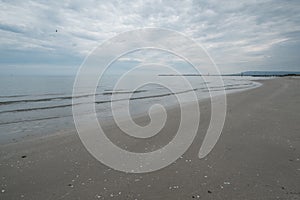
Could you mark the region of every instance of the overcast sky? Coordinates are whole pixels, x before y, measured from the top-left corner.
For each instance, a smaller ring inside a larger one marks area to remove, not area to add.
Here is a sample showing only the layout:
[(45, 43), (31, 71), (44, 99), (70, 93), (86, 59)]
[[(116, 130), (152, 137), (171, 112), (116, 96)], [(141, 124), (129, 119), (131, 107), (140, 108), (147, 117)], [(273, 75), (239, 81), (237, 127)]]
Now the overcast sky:
[(204, 46), (215, 61), (223, 73), (251, 70), (300, 70), (300, 0), (293, 0), (251, 0), (243, 1), (239, 0), (221, 1), (216, 0), (204, 1), (200, 0), (172, 1), (94, 1), (90, 0), (80, 1), (28, 1), (2, 0), (0, 4), (0, 41), (0, 65), (1, 73), (27, 72), (36, 71), (48, 73), (55, 71), (63, 73), (77, 69), (85, 57), (94, 48), (102, 42), (122, 32), (145, 27), (156, 27), (172, 29), (183, 33)]

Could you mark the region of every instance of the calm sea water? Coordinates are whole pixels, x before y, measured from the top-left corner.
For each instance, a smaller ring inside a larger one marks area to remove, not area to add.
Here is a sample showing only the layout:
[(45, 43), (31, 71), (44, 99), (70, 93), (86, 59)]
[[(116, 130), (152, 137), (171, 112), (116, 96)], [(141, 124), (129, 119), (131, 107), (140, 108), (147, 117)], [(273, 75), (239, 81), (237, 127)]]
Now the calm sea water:
[[(8, 76), (0, 78), (0, 144), (18, 141), (27, 138), (53, 133), (60, 131), (71, 130), (75, 128), (72, 115), (72, 93), (74, 77), (70, 76)], [(115, 83), (118, 77), (112, 75), (104, 77), (96, 92), (96, 109), (99, 120), (111, 118), (111, 109), (110, 105), (111, 95), (114, 92), (117, 98), (121, 101), (127, 101), (124, 98), (128, 92), (132, 93), (130, 102), (131, 114), (136, 115), (147, 112), (150, 106), (157, 103), (164, 105), (165, 107), (172, 106), (178, 103), (175, 96), (167, 89), (159, 85), (153, 84), (147, 85), (137, 90), (133, 93), (125, 88), (119, 91), (113, 91)], [(191, 84), (199, 99), (203, 99), (209, 97), (207, 86), (211, 88), (214, 96), (224, 87), (216, 84), (214, 80), (217, 77), (206, 77), (205, 81), (200, 77), (186, 77)], [(244, 77), (229, 77), (222, 77), (225, 85), (226, 92), (233, 92), (256, 87), (260, 84), (252, 81), (254, 78)], [(161, 79), (167, 79), (170, 84), (179, 91), (186, 92), (191, 92), (182, 87), (182, 85), (176, 76), (162, 76)], [(85, 98), (80, 95), (73, 98)]]

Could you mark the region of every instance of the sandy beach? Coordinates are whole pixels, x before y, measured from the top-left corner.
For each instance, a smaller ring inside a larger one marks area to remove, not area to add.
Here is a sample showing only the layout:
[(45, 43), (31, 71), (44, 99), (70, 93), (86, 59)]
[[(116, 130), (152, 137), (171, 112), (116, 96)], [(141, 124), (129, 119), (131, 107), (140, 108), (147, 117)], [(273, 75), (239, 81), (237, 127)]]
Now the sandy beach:
[[(263, 85), (257, 88), (227, 95), (227, 114), (224, 128), (221, 137), (212, 152), (205, 158), (200, 160), (197, 155), (210, 120), (210, 101), (206, 100), (200, 102), (201, 116), (198, 133), (192, 145), (184, 155), (171, 165), (158, 171), (144, 174), (128, 174), (110, 169), (92, 157), (83, 146), (75, 130), (52, 135), (0, 146), (0, 173), (1, 187), (0, 199), (6, 200), (21, 199), (39, 200), (58, 199), (167, 199), (289, 199), (300, 199), (300, 89), (300, 78), (286, 77), (260, 81)], [(120, 135), (120, 130), (114, 125), (110, 125), (105, 128), (112, 141), (121, 140), (121, 145), (126, 143), (133, 151), (141, 151), (146, 147), (150, 150), (154, 143), (157, 148), (166, 144), (173, 135), (178, 126), (178, 108), (174, 108), (168, 111), (168, 116), (171, 116), (162, 132), (150, 141), (144, 143), (139, 140), (130, 141), (124, 136)], [(135, 120), (142, 125), (149, 121), (148, 116), (143, 116)]]

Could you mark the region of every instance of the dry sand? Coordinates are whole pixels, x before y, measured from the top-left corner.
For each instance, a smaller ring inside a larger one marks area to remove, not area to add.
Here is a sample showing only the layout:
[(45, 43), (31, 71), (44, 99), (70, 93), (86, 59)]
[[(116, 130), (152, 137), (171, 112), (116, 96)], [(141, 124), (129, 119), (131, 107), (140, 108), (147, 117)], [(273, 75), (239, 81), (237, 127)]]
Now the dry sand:
[[(214, 149), (205, 159), (199, 160), (197, 155), (210, 118), (210, 101), (200, 102), (201, 114), (201, 120), (198, 134), (192, 145), (184, 155), (174, 163), (164, 169), (150, 173), (142, 174), (128, 174), (112, 170), (94, 159), (84, 148), (75, 132), (60, 134), (12, 144), (1, 145), (0, 172), (1, 187), (0, 199), (44, 199), (156, 199), (300, 199), (300, 78), (279, 78), (262, 81), (263, 85), (259, 88), (228, 95), (228, 102), (226, 122), (220, 139)], [(171, 117), (166, 126), (159, 135), (146, 143), (139, 140), (130, 141), (125, 137), (120, 135), (118, 129), (113, 124), (107, 127), (111, 140), (120, 140), (136, 151), (142, 151), (147, 144), (149, 149), (156, 143), (156, 148), (165, 145), (172, 137), (174, 131), (178, 125), (178, 108), (167, 111)], [(148, 117), (142, 117), (137, 119), (138, 123), (147, 123)]]

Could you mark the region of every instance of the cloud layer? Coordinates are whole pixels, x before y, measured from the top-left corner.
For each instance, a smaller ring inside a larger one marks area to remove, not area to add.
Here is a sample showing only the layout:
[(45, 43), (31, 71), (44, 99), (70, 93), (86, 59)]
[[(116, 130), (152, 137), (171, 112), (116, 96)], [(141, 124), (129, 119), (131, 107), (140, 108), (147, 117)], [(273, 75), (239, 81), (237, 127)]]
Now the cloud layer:
[(0, 16), (0, 32), (1, 36), (0, 55), (2, 71), (9, 70), (10, 66), (22, 66), (43, 65), (78, 66), (89, 52), (102, 42), (122, 32), (145, 27), (158, 27), (172, 29), (183, 33), (200, 43), (206, 48), (223, 72), (230, 72), (248, 70), (280, 70), (300, 70), (298, 54), (300, 47), (300, 2), (296, 0), (283, 1), (269, 0), (251, 0), (242, 2), (238, 0), (222, 1), (213, 0), (209, 1), (194, 1), (190, 0), (182, 1), (144, 1), (140, 0), (128, 1), (95, 1), (91, 0), (83, 1), (17, 1), (13, 0), (7, 1), (2, 0), (0, 4), (1, 11)]

